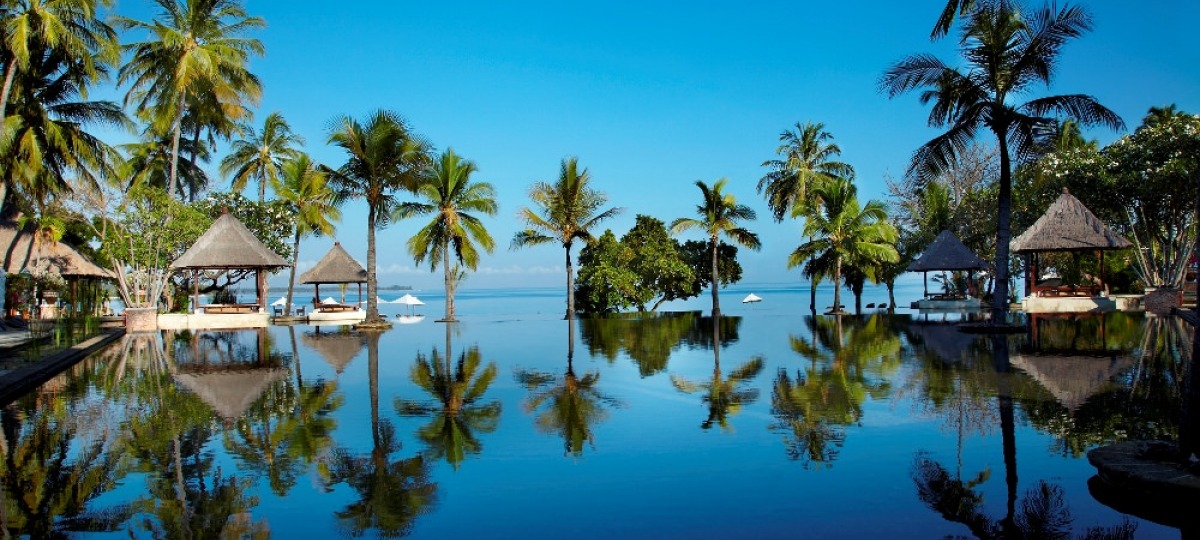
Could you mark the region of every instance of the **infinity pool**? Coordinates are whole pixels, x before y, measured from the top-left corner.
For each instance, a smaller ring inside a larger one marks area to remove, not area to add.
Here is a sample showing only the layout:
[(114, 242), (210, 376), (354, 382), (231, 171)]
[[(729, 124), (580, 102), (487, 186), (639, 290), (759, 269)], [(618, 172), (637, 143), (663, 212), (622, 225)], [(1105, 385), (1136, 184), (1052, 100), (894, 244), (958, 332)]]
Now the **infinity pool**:
[(336, 327), (278, 326), (263, 330), (165, 333), (128, 337), (3, 409), (3, 519), (10, 534), (174, 538), (239, 537), (600, 538), (884, 538), (999, 537), (1011, 532), (1042, 534), (1039, 523), (1079, 538), (1093, 528), (1143, 538), (1178, 538), (1178, 530), (1122, 514), (1096, 501), (1089, 492), (1086, 450), (1117, 439), (1175, 437), (1187, 339), (1179, 323), (1127, 314), (1028, 321), (1028, 332), (1003, 338), (964, 334), (941, 315), (806, 316), (807, 293), (779, 292), (763, 305), (728, 305), (718, 322), (691, 310), (655, 316), (561, 321), (561, 298), (523, 299), (543, 308), (503, 311), (500, 298), (460, 300), (464, 321), (450, 327), (427, 320), (371, 335)]

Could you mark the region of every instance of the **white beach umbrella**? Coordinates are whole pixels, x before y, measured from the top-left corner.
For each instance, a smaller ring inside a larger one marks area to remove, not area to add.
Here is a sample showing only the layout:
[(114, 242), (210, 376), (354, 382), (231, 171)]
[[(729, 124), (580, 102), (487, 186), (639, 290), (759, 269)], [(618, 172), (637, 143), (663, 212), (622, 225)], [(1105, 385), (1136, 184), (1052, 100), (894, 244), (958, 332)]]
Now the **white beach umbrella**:
[(279, 299), (271, 303), (272, 306), (284, 306), (286, 303), (286, 297), (280, 297)]
[(328, 305), (333, 304), (338, 304), (339, 302), (335, 299), (332, 297), (327, 297), (320, 303)]
[(742, 303), (748, 303), (761, 302), (762, 298), (752, 293), (751, 293), (742, 300)]
[(410, 307), (410, 314), (414, 307), (420, 305), (424, 305), (424, 303), (416, 297), (410, 294), (406, 294), (394, 302), (397, 303), (407, 305)]

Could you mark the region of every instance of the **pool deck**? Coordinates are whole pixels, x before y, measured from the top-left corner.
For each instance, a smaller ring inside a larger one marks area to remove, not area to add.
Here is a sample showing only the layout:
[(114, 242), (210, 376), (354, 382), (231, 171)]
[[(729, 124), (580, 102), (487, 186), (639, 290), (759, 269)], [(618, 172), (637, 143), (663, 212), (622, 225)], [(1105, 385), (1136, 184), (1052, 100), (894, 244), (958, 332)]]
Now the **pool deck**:
[[(124, 335), (124, 328), (105, 328), (97, 335), (71, 347), (46, 356), (37, 361), (4, 374), (0, 376), (0, 406), (6, 405), (98, 350)], [(0, 332), (0, 347), (10, 348), (26, 344), (35, 338), (29, 332), (23, 331)]]

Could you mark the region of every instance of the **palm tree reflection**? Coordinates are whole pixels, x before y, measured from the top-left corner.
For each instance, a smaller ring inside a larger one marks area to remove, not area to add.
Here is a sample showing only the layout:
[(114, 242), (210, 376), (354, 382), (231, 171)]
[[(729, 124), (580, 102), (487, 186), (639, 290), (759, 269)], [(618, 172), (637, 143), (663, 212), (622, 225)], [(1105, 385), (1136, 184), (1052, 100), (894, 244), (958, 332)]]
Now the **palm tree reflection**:
[(395, 406), (398, 413), (405, 416), (432, 416), (432, 421), (418, 431), (418, 437), (428, 446), (431, 458), (444, 459), (457, 470), (467, 454), (478, 454), (482, 449), (482, 443), (476, 438), (475, 433), (492, 433), (497, 427), (502, 407), (498, 401), (480, 403), (499, 370), (493, 361), (480, 371), (482, 355), (476, 346), (461, 354), (452, 370), (451, 363), (450, 333), (452, 325), (446, 325), (446, 352), (443, 358), (435, 347), (429, 358), (419, 352), (410, 373), (411, 380), (438, 402), (433, 404), (395, 398)]
[(702, 400), (708, 407), (708, 416), (701, 424), (702, 429), (710, 429), (715, 423), (724, 431), (732, 430), (728, 422), (729, 416), (737, 413), (743, 405), (748, 405), (758, 399), (759, 389), (741, 387), (758, 375), (763, 370), (764, 360), (761, 356), (755, 356), (729, 373), (727, 377), (723, 376), (720, 364), (720, 354), (722, 330), (730, 326), (736, 327), (736, 324), (725, 325), (719, 320), (723, 317), (712, 317), (711, 332), (712, 349), (714, 354), (714, 367), (712, 379), (702, 382), (692, 382), (674, 374), (671, 375), (671, 382), (677, 390), (686, 393), (694, 393), (703, 392)]
[(573, 365), (575, 318), (568, 318), (568, 344), (567, 369), (562, 378), (552, 374), (529, 370), (517, 370), (515, 377), (517, 382), (525, 386), (531, 393), (523, 408), (530, 413), (545, 408), (536, 418), (537, 428), (544, 433), (556, 433), (562, 436), (564, 443), (564, 453), (579, 457), (583, 454), (585, 443), (594, 446), (593, 426), (603, 421), (608, 415), (607, 407), (616, 407), (620, 405), (619, 401), (600, 392), (597, 386), (601, 375), (597, 372), (586, 373), (581, 377), (576, 374)]
[(369, 454), (356, 454), (345, 448), (339, 448), (332, 452), (327, 465), (328, 474), (326, 489), (331, 491), (337, 483), (345, 483), (358, 493), (360, 498), (334, 514), (352, 536), (359, 536), (369, 530), (375, 530), (383, 537), (396, 537), (408, 534), (416, 518), (431, 510), (436, 500), (437, 485), (429, 481), (429, 467), (421, 455), (395, 460), (390, 456), (401, 448), (392, 424), (379, 416), (378, 387), (379, 332), (366, 332), (365, 336), (368, 353), (371, 415), (372, 449)]

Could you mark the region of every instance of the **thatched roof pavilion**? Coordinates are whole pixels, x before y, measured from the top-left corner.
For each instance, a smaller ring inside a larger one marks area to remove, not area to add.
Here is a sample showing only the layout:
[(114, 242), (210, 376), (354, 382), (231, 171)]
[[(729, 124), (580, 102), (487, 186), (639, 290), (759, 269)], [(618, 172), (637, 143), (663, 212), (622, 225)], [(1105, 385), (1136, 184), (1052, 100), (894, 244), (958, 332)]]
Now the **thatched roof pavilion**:
[(972, 252), (949, 230), (943, 230), (912, 264), (905, 270), (912, 272), (923, 272), (925, 279), (924, 290), (925, 296), (929, 296), (927, 275), (928, 271), (969, 271), (980, 270), (988, 268), (988, 264)]
[[(1100, 267), (1103, 271), (1103, 251), (1133, 247), (1131, 242), (1113, 232), (1064, 187), (1061, 195), (1031, 227), (1011, 241), (1010, 248), (1015, 253), (1028, 256), (1026, 283), (1027, 294), (1037, 294), (1051, 292), (1057, 293), (1061, 287), (1041, 287), (1036, 282), (1040, 260), (1038, 254), (1045, 252), (1097, 252), (1101, 262)], [(1098, 294), (1098, 287), (1085, 287), (1087, 293)]]
[[(290, 266), (284, 259), (267, 247), (248, 229), (238, 220), (227, 212), (216, 220), (208, 230), (182, 255), (172, 263), (171, 270), (191, 270), (195, 272), (208, 269), (227, 270), (256, 270), (256, 285), (257, 303), (260, 310), (266, 312), (266, 276), (263, 272)], [(198, 291), (194, 290), (194, 305), (198, 305)]]
[(315, 288), (314, 298), (320, 299), (319, 284), (336, 284), (355, 283), (359, 284), (359, 297), (362, 298), (362, 283), (367, 282), (367, 272), (340, 244), (340, 242), (336, 242), (321, 260), (312, 268), (301, 274), (299, 281), (303, 284), (314, 284)]
[(14, 222), (0, 223), (0, 247), (3, 251), (0, 267), (6, 273), (17, 274), (27, 269), (30, 273), (36, 273), (49, 271), (63, 276), (111, 279), (115, 277), (111, 270), (100, 267), (68, 245), (44, 239), (37, 236), (30, 227), (21, 228)]

